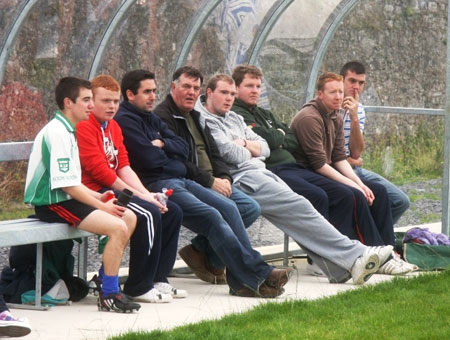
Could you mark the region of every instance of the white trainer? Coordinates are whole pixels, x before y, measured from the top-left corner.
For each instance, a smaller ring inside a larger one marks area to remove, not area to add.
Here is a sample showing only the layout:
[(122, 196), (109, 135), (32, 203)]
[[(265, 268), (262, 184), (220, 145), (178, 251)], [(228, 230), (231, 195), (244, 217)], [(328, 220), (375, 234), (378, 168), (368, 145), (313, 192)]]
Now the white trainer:
[(404, 275), (418, 270), (417, 266), (413, 264), (411, 264), (402, 260), (399, 255), (394, 252), (392, 254), (393, 258), (385, 263), (381, 265), (377, 273), (381, 274), (392, 275)]
[(153, 284), (155, 288), (162, 293), (165, 294), (171, 295), (172, 298), (184, 298), (188, 296), (188, 292), (187, 291), (182, 289), (178, 289), (174, 287), (168, 283), (164, 282), (157, 282)]
[(387, 258), (391, 255), (393, 248), (390, 244), (387, 246), (367, 247), (361, 257), (357, 258), (351, 270), (352, 279), (355, 285), (360, 285), (366, 282), (373, 274), (377, 272), (381, 264), (385, 262)]
[(31, 328), (26, 318), (17, 318), (11, 314), (9, 310), (7, 310), (0, 313), (0, 337), (21, 337), (26, 335), (31, 332)]
[(157, 303), (167, 303), (171, 301), (172, 301), (172, 297), (170, 294), (166, 294), (161, 292), (157, 289), (156, 288), (152, 288), (151, 290), (144, 294), (136, 297), (133, 297), (133, 300), (138, 302)]
[(306, 272), (308, 275), (324, 277), (325, 275), (323, 271), (321, 269), (317, 264), (313, 262), (312, 264), (308, 263), (307, 264), (306, 268)]

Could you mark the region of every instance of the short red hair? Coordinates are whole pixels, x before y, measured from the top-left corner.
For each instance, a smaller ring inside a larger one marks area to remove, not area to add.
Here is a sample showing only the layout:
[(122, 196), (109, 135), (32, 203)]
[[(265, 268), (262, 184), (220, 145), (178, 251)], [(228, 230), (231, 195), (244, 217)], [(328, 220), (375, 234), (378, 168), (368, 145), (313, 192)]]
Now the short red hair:
[(343, 81), (343, 76), (340, 75), (332, 72), (326, 72), (319, 77), (317, 83), (317, 90), (319, 91), (323, 91), (324, 87), (327, 82), (334, 81)]
[(93, 94), (97, 88), (104, 88), (110, 91), (119, 92), (120, 92), (120, 86), (116, 79), (111, 76), (107, 75), (99, 75), (95, 77), (91, 80)]

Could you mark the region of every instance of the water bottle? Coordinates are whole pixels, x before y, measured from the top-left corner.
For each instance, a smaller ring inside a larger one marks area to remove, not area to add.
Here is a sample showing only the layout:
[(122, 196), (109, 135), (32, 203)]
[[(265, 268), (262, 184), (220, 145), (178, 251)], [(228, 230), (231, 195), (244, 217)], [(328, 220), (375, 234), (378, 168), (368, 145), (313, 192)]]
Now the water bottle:
[(158, 193), (156, 193), (156, 197), (159, 202), (163, 205), (165, 206), (167, 205), (167, 201), (172, 194), (173, 193), (173, 189), (162, 188), (162, 192)]

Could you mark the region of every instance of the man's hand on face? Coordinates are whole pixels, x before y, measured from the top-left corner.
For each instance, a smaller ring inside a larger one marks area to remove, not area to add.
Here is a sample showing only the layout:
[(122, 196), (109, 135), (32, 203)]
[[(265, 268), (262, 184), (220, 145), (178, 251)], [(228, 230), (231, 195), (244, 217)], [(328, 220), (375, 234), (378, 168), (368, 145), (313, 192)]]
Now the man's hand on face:
[(351, 118), (353, 119), (358, 117), (357, 116), (358, 109), (359, 97), (357, 93), (355, 98), (351, 96), (348, 96), (343, 99), (343, 103), (342, 105), (343, 109), (348, 110)]
[(156, 139), (152, 141), (152, 143), (153, 145), (162, 149), (164, 147), (164, 143), (163, 141), (159, 139)]
[(212, 189), (226, 197), (230, 197), (232, 193), (232, 190), (230, 181), (226, 179), (220, 178), (215, 178), (213, 183), (212, 185)]

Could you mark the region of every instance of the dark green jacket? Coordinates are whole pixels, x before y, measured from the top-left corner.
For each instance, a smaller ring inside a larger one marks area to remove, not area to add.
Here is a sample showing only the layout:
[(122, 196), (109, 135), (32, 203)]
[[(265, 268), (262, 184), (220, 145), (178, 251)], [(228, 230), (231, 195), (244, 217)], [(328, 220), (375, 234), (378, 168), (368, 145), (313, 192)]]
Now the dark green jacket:
[[(255, 105), (254, 107), (249, 106), (237, 98), (231, 110), (235, 112), (243, 117), (247, 125), (253, 126), (253, 131), (265, 139), (270, 147), (270, 157), (265, 161), (268, 168), (276, 166), (281, 164), (294, 163), (296, 162), (292, 154), (298, 147), (298, 143), (294, 134), (290, 131), (289, 127), (271, 112)], [(284, 130), (285, 134), (280, 131), (278, 129)]]

